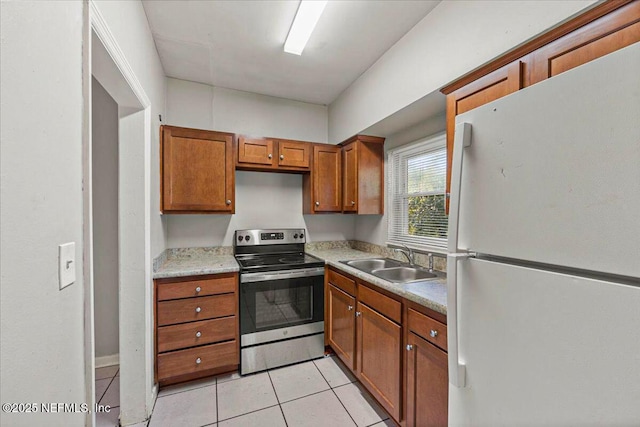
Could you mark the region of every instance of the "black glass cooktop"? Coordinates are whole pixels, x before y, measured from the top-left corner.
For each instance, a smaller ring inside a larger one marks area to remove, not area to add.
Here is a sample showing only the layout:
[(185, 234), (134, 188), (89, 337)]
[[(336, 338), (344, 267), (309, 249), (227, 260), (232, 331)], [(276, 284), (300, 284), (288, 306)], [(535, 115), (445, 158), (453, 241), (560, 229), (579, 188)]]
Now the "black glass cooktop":
[(316, 267), (320, 267), (324, 265), (323, 261), (315, 257), (302, 252), (296, 252), (294, 253), (278, 253), (264, 254), (242, 255), (236, 255), (236, 259), (243, 270), (260, 271), (269, 271)]

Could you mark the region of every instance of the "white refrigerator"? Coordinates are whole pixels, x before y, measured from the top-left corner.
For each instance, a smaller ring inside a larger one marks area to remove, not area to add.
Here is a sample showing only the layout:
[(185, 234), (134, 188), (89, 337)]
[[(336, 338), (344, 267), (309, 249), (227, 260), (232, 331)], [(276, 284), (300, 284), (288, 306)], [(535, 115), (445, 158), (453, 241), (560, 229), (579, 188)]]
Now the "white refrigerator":
[(456, 117), (449, 226), (448, 293), (449, 426), (640, 426), (640, 42)]

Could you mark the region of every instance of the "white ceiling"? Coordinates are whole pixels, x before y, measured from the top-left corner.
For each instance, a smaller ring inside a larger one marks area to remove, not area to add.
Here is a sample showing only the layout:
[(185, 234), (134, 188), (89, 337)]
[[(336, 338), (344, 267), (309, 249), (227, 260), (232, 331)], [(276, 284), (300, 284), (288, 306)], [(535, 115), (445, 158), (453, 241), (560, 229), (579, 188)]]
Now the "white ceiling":
[(223, 87), (319, 104), (329, 104), (394, 44), (437, 5), (440, 1), (329, 1), (302, 55), (291, 55), (283, 51), (284, 42), (298, 7), (298, 1), (171, 1), (145, 0), (143, 3), (166, 76)]

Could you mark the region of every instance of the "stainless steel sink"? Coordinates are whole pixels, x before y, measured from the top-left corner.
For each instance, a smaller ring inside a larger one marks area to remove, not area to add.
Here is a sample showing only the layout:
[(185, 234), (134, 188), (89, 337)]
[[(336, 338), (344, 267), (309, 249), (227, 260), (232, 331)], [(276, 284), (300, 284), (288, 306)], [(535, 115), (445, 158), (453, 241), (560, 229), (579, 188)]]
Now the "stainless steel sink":
[(393, 267), (397, 267), (402, 265), (402, 263), (398, 261), (386, 258), (381, 258), (379, 259), (366, 259), (354, 260), (345, 262), (346, 264), (363, 271), (370, 272), (374, 270), (383, 269)]
[(389, 268), (374, 270), (370, 273), (385, 280), (397, 283), (404, 283), (412, 281), (428, 279), (437, 277), (437, 275), (421, 268), (407, 267), (402, 266), (400, 267)]
[(395, 260), (387, 258), (375, 258), (373, 259), (362, 259), (347, 261), (341, 261), (345, 264), (385, 280), (395, 283), (406, 283), (414, 281), (425, 280), (439, 277), (425, 269), (417, 266), (413, 267), (408, 264)]

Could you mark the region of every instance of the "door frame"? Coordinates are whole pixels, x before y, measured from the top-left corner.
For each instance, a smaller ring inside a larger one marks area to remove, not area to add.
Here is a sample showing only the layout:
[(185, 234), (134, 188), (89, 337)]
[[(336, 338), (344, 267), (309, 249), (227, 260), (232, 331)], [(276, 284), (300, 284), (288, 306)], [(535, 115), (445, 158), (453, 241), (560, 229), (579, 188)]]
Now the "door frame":
[[(83, 92), (84, 102), (83, 125), (83, 254), (85, 349), (85, 382), (86, 401), (92, 409), (95, 404), (95, 361), (92, 196), (92, 133), (91, 120), (92, 108), (91, 77), (96, 78), (118, 105), (119, 126), (118, 135), (118, 196), (119, 342), (120, 382), (120, 425), (134, 424), (150, 418), (157, 392), (153, 374), (152, 297), (152, 266), (150, 240), (151, 111), (150, 101), (96, 4), (91, 0), (85, 2), (83, 41)], [(88, 413), (84, 424), (95, 426), (95, 413)]]

